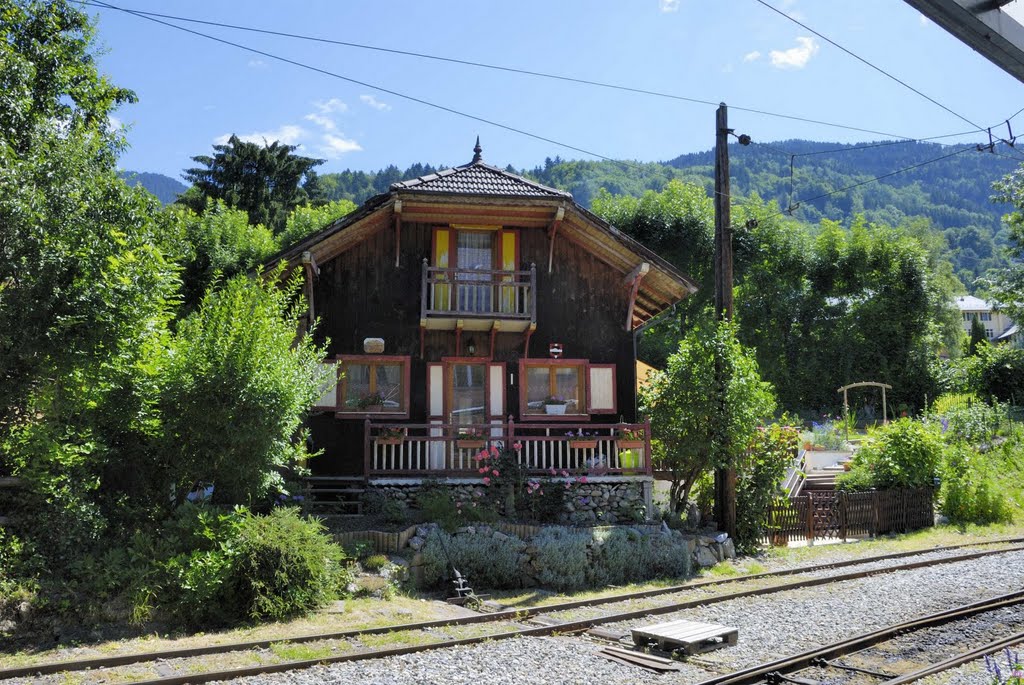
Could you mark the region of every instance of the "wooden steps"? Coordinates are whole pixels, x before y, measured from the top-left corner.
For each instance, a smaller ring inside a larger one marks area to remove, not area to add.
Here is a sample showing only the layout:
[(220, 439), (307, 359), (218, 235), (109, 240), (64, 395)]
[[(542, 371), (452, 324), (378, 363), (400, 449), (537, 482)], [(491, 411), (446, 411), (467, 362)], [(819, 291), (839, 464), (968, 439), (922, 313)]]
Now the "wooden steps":
[(365, 479), (361, 477), (349, 476), (312, 476), (304, 479), (309, 500), (309, 508), (312, 513), (328, 514), (342, 516), (362, 516), (362, 496), (365, 492)]

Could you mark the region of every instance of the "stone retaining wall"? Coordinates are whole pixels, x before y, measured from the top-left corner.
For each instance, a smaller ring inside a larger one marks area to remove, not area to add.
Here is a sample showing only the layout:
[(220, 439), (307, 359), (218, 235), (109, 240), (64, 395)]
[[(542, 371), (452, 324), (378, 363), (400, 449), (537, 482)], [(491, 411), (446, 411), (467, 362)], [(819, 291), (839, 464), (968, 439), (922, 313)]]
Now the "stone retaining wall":
[[(565, 509), (560, 518), (560, 523), (583, 524), (610, 524), (639, 522), (644, 521), (651, 510), (651, 479), (646, 477), (590, 477), (583, 482), (574, 478), (562, 478), (556, 477), (545, 480), (553, 487), (564, 487), (568, 482), (572, 496), (566, 497)], [(378, 479), (367, 483), (367, 491), (379, 493), (388, 498), (401, 501), (411, 508), (416, 507), (416, 495), (422, 487), (422, 481), (418, 479)], [(448, 479), (433, 481), (449, 489), (456, 501), (469, 502), (486, 486), (478, 479)]]

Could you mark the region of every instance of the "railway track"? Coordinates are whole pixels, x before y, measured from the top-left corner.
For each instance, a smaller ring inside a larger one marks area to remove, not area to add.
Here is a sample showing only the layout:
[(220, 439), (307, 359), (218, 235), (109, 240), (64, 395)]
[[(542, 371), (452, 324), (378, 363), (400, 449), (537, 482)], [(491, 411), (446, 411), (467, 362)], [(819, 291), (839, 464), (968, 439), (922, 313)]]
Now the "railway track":
[[(861, 678), (856, 682), (868, 682), (883, 685), (906, 685), (1024, 642), (1024, 634), (1009, 627), (1001, 616), (995, 621), (984, 621), (987, 616), (999, 612), (1010, 613), (1018, 628), (1024, 615), (1024, 591), (1018, 591), (886, 627), (788, 657), (702, 681), (697, 685), (743, 685), (795, 683), (802, 685), (845, 682), (853, 675)], [(971, 647), (936, 658), (926, 658), (929, 648), (942, 652), (936, 645), (943, 644), (942, 633), (960, 636), (967, 634), (982, 634), (984, 642), (976, 639)]]
[[(119, 681), (142, 685), (172, 685), (198, 683), (307, 668), (315, 665), (380, 658), (521, 636), (535, 636), (584, 631), (601, 624), (671, 613), (699, 606), (742, 598), (822, 585), (939, 564), (957, 563), (992, 555), (1024, 550), (1024, 537), (1004, 540), (933, 548), (692, 583), (643, 591), (459, 618), (308, 635), (272, 640), (253, 641), (68, 661), (41, 663), (16, 668), (0, 669), (0, 680), (91, 671), (90, 676), (100, 676), (105, 669), (130, 667), (118, 675)], [(185, 669), (187, 673), (165, 673), (175, 668), (172, 660), (186, 661), (214, 655), (264, 654), (283, 645), (314, 645), (323, 652), (315, 657), (268, 663), (257, 655), (256, 664), (199, 673), (194, 671), (195, 663)], [(972, 547), (1006, 545), (999, 548), (847, 572), (767, 585), (777, 579), (905, 559), (916, 556), (964, 550)], [(554, 615), (603, 607), (599, 613), (585, 617), (523, 626), (526, 622), (547, 614)], [(403, 638), (408, 644), (396, 647), (373, 648), (386, 633)], [(635, 608), (636, 603), (655, 597), (672, 600), (672, 595), (696, 594), (699, 596)], [(718, 593), (719, 589), (746, 583), (751, 587)], [(460, 632), (478, 633), (463, 637), (451, 637)], [(616, 604), (627, 605), (628, 609), (616, 608)]]

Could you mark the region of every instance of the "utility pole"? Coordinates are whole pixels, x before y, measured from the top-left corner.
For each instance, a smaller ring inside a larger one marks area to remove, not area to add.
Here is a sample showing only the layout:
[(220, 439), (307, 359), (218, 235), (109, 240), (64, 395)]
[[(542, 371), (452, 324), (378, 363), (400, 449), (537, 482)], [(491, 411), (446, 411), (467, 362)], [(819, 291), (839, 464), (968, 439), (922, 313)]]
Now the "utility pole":
[[(733, 316), (733, 270), (728, 143), (728, 137), (732, 130), (728, 128), (728, 116), (726, 103), (721, 103), (716, 114), (715, 185), (715, 234), (714, 243), (715, 249), (714, 266), (715, 288), (714, 308), (717, 321), (731, 321)], [(715, 469), (715, 515), (719, 528), (732, 538), (736, 537), (736, 471), (733, 464)], [(723, 371), (716, 367), (716, 392), (724, 393)]]

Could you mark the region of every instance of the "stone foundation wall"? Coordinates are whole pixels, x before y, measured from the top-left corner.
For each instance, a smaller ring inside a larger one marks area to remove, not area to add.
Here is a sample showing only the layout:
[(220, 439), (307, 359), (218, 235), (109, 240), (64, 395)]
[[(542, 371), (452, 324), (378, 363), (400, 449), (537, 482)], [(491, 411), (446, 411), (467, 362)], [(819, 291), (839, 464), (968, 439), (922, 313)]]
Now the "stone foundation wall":
[[(592, 477), (584, 481), (571, 478), (553, 478), (545, 480), (545, 487), (569, 487), (559, 522), (563, 523), (588, 525), (640, 522), (645, 521), (651, 512), (651, 480), (647, 478)], [(382, 479), (367, 483), (367, 490), (390, 499), (401, 501), (411, 508), (416, 508), (416, 495), (422, 487), (422, 481), (410, 479)], [(479, 497), (485, 486), (480, 480), (448, 479), (434, 482), (449, 489), (456, 501), (468, 503)]]

